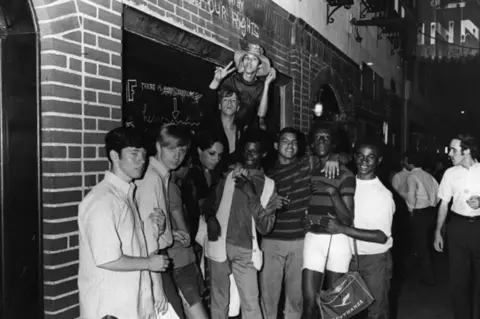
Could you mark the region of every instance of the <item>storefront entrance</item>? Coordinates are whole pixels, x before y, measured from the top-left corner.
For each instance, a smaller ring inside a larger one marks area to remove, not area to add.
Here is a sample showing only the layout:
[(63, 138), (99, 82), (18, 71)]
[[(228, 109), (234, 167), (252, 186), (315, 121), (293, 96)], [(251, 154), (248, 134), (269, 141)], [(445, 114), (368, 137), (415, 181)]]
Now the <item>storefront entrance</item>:
[(0, 317), (5, 319), (22, 318), (39, 318), (43, 316), (43, 298), (41, 232), (39, 165), (40, 152), (39, 147), (39, 116), (37, 66), (38, 57), (36, 33), (29, 3), (25, 0), (10, 0), (0, 2), (0, 76), (1, 80), (0, 109), (0, 190), (0, 293), (1, 299)]
[[(135, 127), (151, 136), (151, 131), (155, 131), (161, 124), (174, 122), (185, 124), (194, 129), (206, 118), (210, 118), (213, 113), (218, 110), (216, 93), (208, 89), (216, 66), (227, 64), (234, 59), (232, 51), (185, 31), (163, 22), (147, 16), (133, 9), (125, 7), (123, 41), (123, 78), (125, 90), (123, 105), (123, 120), (125, 125)], [(266, 119), (266, 123), (269, 131), (274, 134), (280, 130), (280, 124), (282, 97), (280, 85), (284, 85), (289, 82), (286, 76), (280, 74), (277, 78), (276, 84), (270, 88), (269, 110)]]

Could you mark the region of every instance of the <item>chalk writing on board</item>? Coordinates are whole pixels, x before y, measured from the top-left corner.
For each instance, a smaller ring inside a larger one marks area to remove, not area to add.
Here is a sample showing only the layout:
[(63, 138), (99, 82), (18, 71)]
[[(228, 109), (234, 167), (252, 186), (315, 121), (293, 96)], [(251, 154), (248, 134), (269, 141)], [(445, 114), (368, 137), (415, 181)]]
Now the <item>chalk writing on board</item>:
[(245, 9), (245, 0), (184, 0), (187, 2), (201, 9), (205, 10), (211, 14), (217, 16), (224, 21), (228, 22), (235, 29), (244, 37), (248, 34), (253, 36), (259, 39), (259, 26), (248, 17), (246, 16)]
[(174, 123), (183, 124), (192, 127), (198, 126), (202, 116), (202, 112), (200, 106), (200, 101), (202, 94), (196, 92), (183, 89), (136, 79), (128, 79), (126, 82), (126, 104), (124, 107), (124, 122), (126, 127), (134, 127), (146, 132), (150, 129), (166, 123)]
[(127, 102), (132, 102), (134, 101), (135, 89), (137, 86), (137, 80), (133, 79), (129, 79), (127, 82), (126, 89), (126, 94)]
[(185, 98), (189, 98), (193, 99), (195, 103), (199, 103), (198, 102), (202, 96), (202, 95), (198, 93), (185, 90), (166, 86), (158, 85), (157, 87), (157, 91), (164, 95), (170, 96), (179, 97), (183, 99)]

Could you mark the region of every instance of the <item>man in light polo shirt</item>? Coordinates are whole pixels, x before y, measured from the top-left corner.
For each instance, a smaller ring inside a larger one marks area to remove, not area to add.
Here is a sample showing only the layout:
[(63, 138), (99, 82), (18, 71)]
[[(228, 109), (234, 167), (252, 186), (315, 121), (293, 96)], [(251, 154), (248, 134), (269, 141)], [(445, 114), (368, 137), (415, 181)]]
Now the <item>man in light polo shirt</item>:
[[(172, 231), (171, 218), (168, 202), (168, 187), (170, 179), (170, 172), (178, 168), (183, 161), (190, 145), (190, 133), (185, 126), (176, 124), (167, 124), (159, 129), (155, 145), (156, 152), (155, 156), (150, 157), (147, 169), (143, 178), (136, 181), (138, 188), (136, 192), (136, 198), (141, 219), (144, 222), (145, 234), (148, 252), (151, 253), (158, 250), (163, 250), (162, 253), (167, 255), (166, 249), (172, 245), (174, 240), (184, 243), (189, 247), (190, 237), (185, 231), (179, 230)], [(153, 289), (156, 299), (163, 300), (161, 310), (165, 311), (169, 302), (179, 317), (184, 319), (184, 311), (182, 306), (182, 302), (172, 276), (172, 271), (170, 268), (168, 271), (153, 275)], [(164, 216), (164, 227), (160, 228), (149, 220), (149, 212), (154, 210), (159, 210), (163, 212)]]
[(330, 220), (328, 227), (329, 232), (333, 234), (344, 234), (356, 240), (358, 259), (354, 256), (350, 265), (350, 270), (355, 270), (358, 264), (358, 270), (375, 300), (368, 309), (368, 319), (389, 319), (389, 291), (393, 265), (390, 251), (393, 241), (391, 234), (392, 221), (395, 210), (395, 206), (391, 192), (385, 187), (376, 175), (375, 169), (382, 161), (381, 142), (367, 140), (357, 143), (355, 150), (355, 163), (357, 168), (356, 185), (354, 200), (354, 221), (353, 226), (346, 226), (337, 219)]
[(444, 247), (442, 229), (447, 215), (449, 202), (453, 198), (451, 218), (447, 226), (449, 269), (449, 274), (453, 305), (454, 319), (472, 319), (475, 305), (480, 301), (478, 293), (480, 287), (480, 165), (476, 160), (478, 153), (478, 141), (471, 135), (459, 135), (451, 140), (449, 156), (454, 166), (446, 170), (439, 187), (439, 196), (441, 203), (438, 211), (438, 215), (434, 246), (437, 251), (442, 252)]
[(86, 319), (97, 319), (106, 317), (127, 318), (156, 318), (156, 314), (151, 286), (150, 271), (163, 271), (168, 265), (168, 258), (154, 254), (148, 257), (145, 240), (138, 213), (133, 197), (135, 187), (131, 180), (142, 176), (145, 160), (145, 150), (142, 144), (142, 138), (132, 129), (120, 127), (113, 130), (106, 135), (106, 153), (111, 165), (111, 171), (105, 173), (105, 178), (88, 193), (79, 206), (78, 222), (79, 230), (79, 268), (78, 281), (80, 305), (80, 317)]

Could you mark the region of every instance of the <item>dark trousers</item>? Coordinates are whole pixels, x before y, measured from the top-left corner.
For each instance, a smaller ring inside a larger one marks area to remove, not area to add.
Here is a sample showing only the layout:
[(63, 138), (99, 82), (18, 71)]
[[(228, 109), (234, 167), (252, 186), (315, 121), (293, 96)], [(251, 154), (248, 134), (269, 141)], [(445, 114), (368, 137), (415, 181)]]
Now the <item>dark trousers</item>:
[(429, 208), (418, 209), (414, 209), (412, 220), (413, 233), (414, 235), (413, 242), (417, 255), (420, 281), (429, 284), (433, 284), (435, 281), (433, 262), (433, 238), (436, 222), (436, 217), (437, 215), (435, 207), (427, 207)]
[[(390, 251), (385, 253), (370, 255), (358, 255), (358, 271), (368, 288), (374, 299), (374, 301), (371, 306), (367, 309), (368, 315), (368, 319), (390, 319), (389, 298), (390, 283), (392, 278), (393, 266), (392, 259)], [(353, 256), (350, 266), (350, 270), (356, 270), (357, 262), (356, 257)], [(357, 318), (365, 318), (366, 313), (360, 313)]]
[(453, 305), (454, 319), (473, 319), (474, 308), (476, 304), (480, 303), (480, 219), (468, 221), (453, 213), (450, 221), (447, 226), (448, 246), (449, 260), (449, 274)]
[(169, 303), (170, 303), (180, 319), (185, 319), (183, 308), (182, 301), (179, 295), (178, 290), (175, 283), (173, 279), (172, 270), (167, 270), (166, 272), (162, 272), (161, 275), (163, 283), (164, 292)]

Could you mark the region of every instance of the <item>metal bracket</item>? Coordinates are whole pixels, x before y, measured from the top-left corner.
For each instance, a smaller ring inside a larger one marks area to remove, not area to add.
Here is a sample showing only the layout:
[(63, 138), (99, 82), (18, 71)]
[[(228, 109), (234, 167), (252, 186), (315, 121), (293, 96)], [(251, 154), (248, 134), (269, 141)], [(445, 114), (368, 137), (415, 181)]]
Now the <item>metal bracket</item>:
[[(335, 1), (335, 3), (339, 3), (340, 4), (335, 4), (329, 5), (331, 4), (327, 3), (327, 25), (332, 23), (336, 20), (332, 17), (337, 10), (343, 7), (348, 10), (349, 8), (350, 10), (351, 6), (350, 4), (342, 4), (342, 1)], [(333, 8), (333, 9), (331, 8), (332, 6)]]

